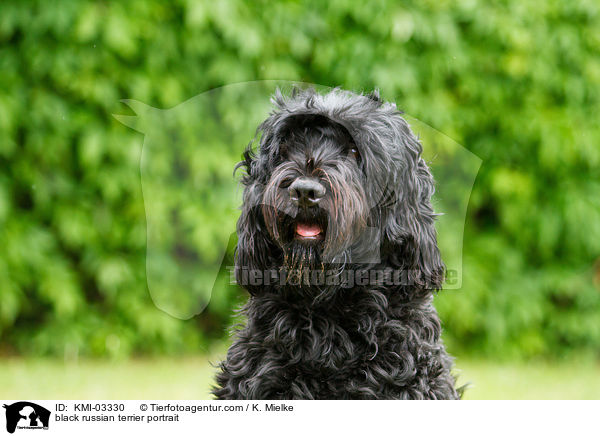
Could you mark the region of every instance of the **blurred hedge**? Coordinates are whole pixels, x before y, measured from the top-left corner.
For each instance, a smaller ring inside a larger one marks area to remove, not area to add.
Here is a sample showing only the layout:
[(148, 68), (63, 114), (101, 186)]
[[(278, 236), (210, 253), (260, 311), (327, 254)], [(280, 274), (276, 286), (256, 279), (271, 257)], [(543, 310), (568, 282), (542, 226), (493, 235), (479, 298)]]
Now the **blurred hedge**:
[(157, 107), (170, 107), (206, 90), (242, 80), (287, 79), (360, 90), (378, 87), (406, 112), (454, 138), (484, 160), (471, 200), (465, 235), (463, 290), (443, 292), (437, 299), (451, 353), (506, 357), (600, 352), (600, 184), (598, 169), (600, 162), (600, 5), (593, 1), (500, 1), (354, 2), (350, 0), (323, 2), (199, 2), (182, 0), (166, 3), (156, 1), (106, 2), (1, 2), (0, 7), (0, 342), (3, 352), (74, 356), (195, 351), (222, 336), (230, 319), (231, 305), (243, 296), (216, 292), (204, 314), (186, 322), (174, 319), (156, 309), (147, 292), (145, 276), (146, 226), (139, 171), (142, 136), (118, 123), (110, 114), (127, 112), (118, 99), (132, 98)]

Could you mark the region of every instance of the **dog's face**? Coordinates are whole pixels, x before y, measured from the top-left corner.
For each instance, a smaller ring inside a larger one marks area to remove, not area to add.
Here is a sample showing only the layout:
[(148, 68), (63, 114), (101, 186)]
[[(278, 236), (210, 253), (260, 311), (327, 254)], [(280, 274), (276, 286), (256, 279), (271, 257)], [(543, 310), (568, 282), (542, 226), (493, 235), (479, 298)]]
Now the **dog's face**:
[(366, 181), (361, 154), (348, 131), (340, 125), (322, 116), (307, 115), (290, 118), (284, 130), (280, 132), (279, 148), (273, 156), (273, 168), (264, 190), (262, 201), (262, 213), (265, 224), (271, 238), (283, 252), (283, 265), (286, 269), (299, 271), (321, 268), (333, 262), (352, 245), (365, 228), (369, 212), (366, 188)]
[[(245, 186), (242, 213), (238, 223), (238, 244), (236, 256), (236, 274), (242, 268), (261, 271), (283, 269), (290, 271), (307, 271), (350, 268), (360, 262), (365, 252), (375, 247), (382, 257), (376, 261), (383, 267), (408, 270), (416, 284), (428, 280), (435, 289), (440, 286), (443, 267), (437, 246), (430, 198), (433, 192), (433, 180), (421, 156), (421, 146), (395, 108), (380, 101), (378, 97), (361, 96), (338, 91), (322, 96), (312, 91), (304, 91), (286, 99), (278, 94), (275, 99), (278, 109), (259, 127), (261, 138), (257, 153), (248, 148), (240, 165), (247, 170), (242, 180)], [(265, 287), (244, 286), (251, 292), (258, 292)]]

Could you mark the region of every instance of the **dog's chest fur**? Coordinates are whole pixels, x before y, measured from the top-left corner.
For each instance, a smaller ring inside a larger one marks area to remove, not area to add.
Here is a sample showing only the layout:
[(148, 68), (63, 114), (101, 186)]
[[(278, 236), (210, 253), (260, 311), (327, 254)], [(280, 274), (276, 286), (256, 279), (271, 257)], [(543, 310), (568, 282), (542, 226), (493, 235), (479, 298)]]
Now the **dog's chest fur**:
[(246, 307), (247, 324), (238, 334), (217, 381), (222, 387), (214, 392), (220, 398), (275, 399), (388, 399), (455, 398), (454, 380), (449, 371), (450, 361), (439, 340), (440, 324), (430, 298), (403, 302), (383, 291), (375, 290), (342, 290), (336, 298), (318, 305), (308, 305), (302, 300), (287, 299), (279, 295), (267, 295), (251, 298)]

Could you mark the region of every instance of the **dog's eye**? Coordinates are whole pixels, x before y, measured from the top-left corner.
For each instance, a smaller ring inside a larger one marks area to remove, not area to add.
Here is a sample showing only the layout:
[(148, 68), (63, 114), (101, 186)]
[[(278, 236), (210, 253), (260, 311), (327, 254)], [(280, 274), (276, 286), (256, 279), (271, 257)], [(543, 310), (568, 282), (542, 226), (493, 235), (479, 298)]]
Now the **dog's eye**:
[(350, 152), (354, 157), (358, 162), (360, 159), (360, 155), (358, 149), (356, 147), (352, 147), (350, 150)]
[(291, 179), (287, 178), (283, 180), (282, 181), (280, 184), (280, 188), (282, 189), (286, 189), (291, 185), (292, 181)]

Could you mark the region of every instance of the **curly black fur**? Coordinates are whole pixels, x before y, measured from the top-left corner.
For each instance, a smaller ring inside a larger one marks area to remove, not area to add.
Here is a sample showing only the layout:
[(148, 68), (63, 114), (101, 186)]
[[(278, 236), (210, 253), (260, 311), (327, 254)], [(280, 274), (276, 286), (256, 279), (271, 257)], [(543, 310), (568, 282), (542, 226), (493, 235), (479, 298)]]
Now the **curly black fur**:
[[(249, 146), (239, 167), (245, 168), (243, 206), (237, 229), (239, 238), (235, 264), (237, 281), (252, 295), (243, 310), (248, 323), (239, 330), (218, 375), (214, 395), (221, 399), (456, 399), (455, 380), (450, 372), (451, 362), (440, 339), (441, 325), (432, 303), (433, 293), (441, 288), (444, 268), (436, 242), (435, 217), (430, 200), (434, 190), (433, 178), (421, 155), (422, 147), (394, 105), (382, 102), (378, 94), (360, 95), (338, 90), (322, 95), (310, 89), (285, 97), (278, 91), (273, 99), (276, 109), (259, 127), (260, 145), (256, 153)], [(300, 207), (290, 199), (289, 186), (300, 177), (318, 181), (326, 190), (318, 207)], [(286, 279), (251, 283), (245, 275), (249, 270), (285, 274)], [(307, 223), (322, 230), (317, 240), (298, 238), (298, 223)], [(342, 282), (334, 280), (349, 272), (371, 278), (366, 282)], [(315, 282), (313, 273), (322, 273), (328, 280)], [(365, 261), (375, 247), (377, 262)], [(400, 283), (390, 279), (395, 272), (403, 273)], [(289, 280), (295, 274), (308, 280)]]

